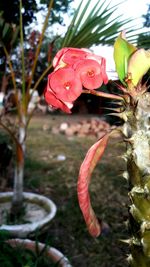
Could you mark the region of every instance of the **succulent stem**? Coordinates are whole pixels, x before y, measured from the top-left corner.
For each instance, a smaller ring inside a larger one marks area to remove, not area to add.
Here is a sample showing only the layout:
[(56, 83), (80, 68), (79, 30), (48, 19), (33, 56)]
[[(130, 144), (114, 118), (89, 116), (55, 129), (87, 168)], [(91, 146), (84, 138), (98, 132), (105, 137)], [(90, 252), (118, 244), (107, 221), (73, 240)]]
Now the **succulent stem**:
[(131, 237), (130, 243), (131, 249), (131, 254), (128, 259), (131, 267), (150, 267), (150, 93), (146, 92), (139, 96), (141, 97), (135, 99), (131, 98), (131, 101), (127, 104), (126, 109), (126, 114), (127, 120), (124, 124), (123, 129), (123, 133), (127, 148), (126, 159), (127, 157), (127, 168), (129, 184), (129, 196), (130, 200), (129, 215), (129, 229)]

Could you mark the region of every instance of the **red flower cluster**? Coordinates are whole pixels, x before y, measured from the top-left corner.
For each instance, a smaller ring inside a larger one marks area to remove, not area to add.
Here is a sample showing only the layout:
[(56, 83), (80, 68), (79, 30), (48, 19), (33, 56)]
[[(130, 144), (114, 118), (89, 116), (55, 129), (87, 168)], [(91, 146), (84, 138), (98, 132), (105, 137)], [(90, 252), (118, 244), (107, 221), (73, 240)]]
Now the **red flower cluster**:
[(100, 87), (102, 83), (106, 84), (108, 82), (108, 78), (106, 72), (106, 63), (104, 58), (99, 56), (94, 55), (91, 51), (87, 49), (69, 48), (62, 48), (56, 55), (53, 61), (54, 70), (48, 77), (48, 81), (47, 86), (44, 93), (45, 99), (48, 104), (56, 108), (59, 108), (65, 112), (70, 113), (70, 109), (73, 107), (73, 102), (79, 97), (82, 92), (83, 87), (90, 90), (96, 89)]

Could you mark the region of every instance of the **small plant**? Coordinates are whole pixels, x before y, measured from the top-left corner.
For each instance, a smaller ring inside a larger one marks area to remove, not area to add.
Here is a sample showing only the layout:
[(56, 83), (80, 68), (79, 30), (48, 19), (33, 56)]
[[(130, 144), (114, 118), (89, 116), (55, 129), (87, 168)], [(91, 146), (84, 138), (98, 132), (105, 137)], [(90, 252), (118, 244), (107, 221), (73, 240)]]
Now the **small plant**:
[(46, 243), (42, 249), (40, 249), (40, 244), (37, 239), (34, 246), (31, 242), (27, 246), (26, 243), (21, 240), (20, 244), (17, 240), (9, 239), (9, 233), (6, 231), (0, 231), (0, 266), (7, 267), (28, 267), (53, 267), (60, 266), (58, 261), (57, 263), (53, 263), (53, 261), (48, 257), (47, 256), (47, 250), (48, 246)]
[[(20, 67), (21, 73), (21, 77), (16, 76), (19, 75), (14, 70), (12, 61), (11, 54), (6, 45), (7, 43), (5, 39), (0, 40), (0, 42), (6, 57), (9, 70), (9, 77), (11, 77), (13, 89), (13, 100), (15, 107), (13, 107), (6, 105), (4, 110), (1, 111), (0, 118), (0, 125), (10, 136), (13, 141), (15, 146), (16, 156), (14, 176), (14, 186), (10, 218), (11, 222), (16, 222), (16, 218), (22, 216), (23, 210), (25, 211), (25, 207), (23, 199), (23, 189), (24, 169), (26, 150), (26, 143), (27, 131), (30, 120), (35, 110), (40, 99), (40, 97), (37, 97), (32, 110), (29, 110), (29, 106), (32, 100), (33, 95), (35, 92), (40, 82), (51, 67), (50, 63), (39, 78), (35, 81), (34, 77), (38, 59), (40, 52), (45, 31), (48, 23), (48, 19), (50, 14), (53, 3), (53, 0), (49, 1), (48, 9), (43, 26), (42, 32), (39, 36), (38, 42), (34, 56), (29, 73), (26, 73), (25, 64), (26, 61), (24, 48), (25, 48), (23, 29), (23, 25), (22, 10), (23, 6), (22, 4), (22, 0), (19, 1), (20, 21), (20, 27), (18, 27), (11, 29), (10, 25), (2, 20), (1, 25), (5, 24), (4, 25), (3, 34), (4, 37), (10, 37), (8, 41), (12, 46), (11, 37), (13, 42), (15, 36), (16, 41), (16, 35), (20, 32), (20, 43), (19, 52), (21, 56), (21, 62)], [(13, 123), (11, 119), (6, 115), (15, 110), (14, 114)], [(17, 78), (21, 84), (18, 89)], [(15, 32), (14, 37), (12, 32)], [(9, 35), (11, 31), (11, 36)]]
[(128, 241), (131, 251), (131, 255), (127, 258), (131, 267), (146, 267), (150, 266), (150, 132), (150, 94), (148, 91), (148, 79), (142, 79), (148, 71), (150, 67), (150, 50), (139, 49), (127, 41), (123, 32), (122, 32), (115, 42), (114, 47), (114, 58), (120, 82), (116, 83), (119, 90), (119, 94), (109, 94), (96, 90), (101, 86), (104, 81), (105, 85), (108, 81), (105, 66), (105, 60), (103, 57), (94, 55), (91, 51), (84, 49), (64, 48), (57, 53), (53, 61), (54, 70), (48, 77), (48, 83), (45, 92), (45, 98), (48, 104), (56, 108), (59, 108), (65, 112), (70, 113), (74, 102), (81, 93), (86, 93), (117, 100), (118, 107), (114, 111), (113, 115), (120, 117), (124, 122), (123, 126), (120, 126), (114, 130), (107, 133), (90, 148), (82, 164), (80, 169), (77, 188), (79, 204), (89, 231), (93, 237), (98, 237), (103, 229), (92, 208), (88, 189), (90, 182), (92, 173), (96, 165), (102, 156), (108, 143), (109, 138), (115, 130), (120, 132), (126, 145), (126, 153), (122, 156), (125, 160), (127, 164), (127, 169), (123, 176), (128, 180), (130, 204), (129, 209), (129, 229), (131, 237)]

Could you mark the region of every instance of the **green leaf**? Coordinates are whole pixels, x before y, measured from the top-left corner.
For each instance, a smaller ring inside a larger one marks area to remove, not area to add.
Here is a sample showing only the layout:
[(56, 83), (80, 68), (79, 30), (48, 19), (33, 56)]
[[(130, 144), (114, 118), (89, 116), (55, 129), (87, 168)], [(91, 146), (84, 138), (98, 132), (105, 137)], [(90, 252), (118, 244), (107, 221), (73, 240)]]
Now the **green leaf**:
[[(74, 37), (74, 33), (75, 29), (74, 28), (78, 27), (79, 19), (77, 24), (76, 19), (77, 21), (78, 12), (79, 14), (81, 7), (82, 3), (81, 1), (78, 7), (75, 12), (71, 22), (69, 26), (66, 34), (64, 38), (63, 37), (63, 42), (61, 46), (62, 47), (69, 46), (68, 44), (70, 40), (70, 38), (71, 40), (73, 35)], [(74, 23), (76, 22), (76, 24)]]
[(16, 42), (19, 35), (19, 26), (17, 26), (14, 31), (12, 35), (11, 44), (12, 45), (14, 45)]
[(126, 85), (124, 80), (127, 75), (127, 72), (128, 60), (132, 53), (137, 50), (137, 48), (131, 44), (127, 42), (123, 35), (124, 35), (123, 31), (116, 40), (114, 46), (114, 57), (116, 68), (116, 70), (118, 74), (119, 78), (122, 83)]
[(5, 22), (2, 34), (2, 37), (5, 38), (5, 37), (10, 30), (10, 26), (7, 22), (6, 24)]

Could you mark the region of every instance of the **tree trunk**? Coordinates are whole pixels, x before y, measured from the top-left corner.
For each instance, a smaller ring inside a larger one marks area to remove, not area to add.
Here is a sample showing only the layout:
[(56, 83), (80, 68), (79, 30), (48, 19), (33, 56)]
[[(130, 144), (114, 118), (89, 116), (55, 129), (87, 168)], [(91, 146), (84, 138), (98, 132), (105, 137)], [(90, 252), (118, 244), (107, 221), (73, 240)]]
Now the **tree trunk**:
[(127, 163), (127, 170), (129, 182), (129, 196), (131, 204), (129, 208), (129, 229), (131, 236), (130, 242), (131, 254), (128, 258), (131, 267), (150, 267), (150, 93), (147, 92), (142, 95), (139, 95), (138, 99), (131, 98), (129, 103), (127, 104), (125, 113), (126, 115), (126, 121), (123, 127), (123, 132), (127, 146), (127, 151), (126, 155)]
[(24, 161), (25, 153), (26, 145), (25, 147), (26, 129), (26, 117), (24, 116), (22, 116), (22, 118), (21, 122), (19, 126), (18, 137), (17, 156), (15, 169), (14, 182), (13, 198), (12, 202), (11, 215), (14, 217), (19, 216), (23, 211), (23, 187), (24, 169)]

